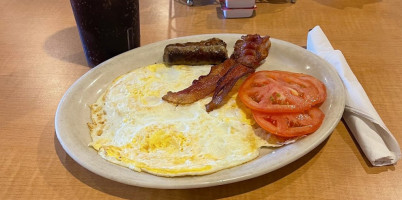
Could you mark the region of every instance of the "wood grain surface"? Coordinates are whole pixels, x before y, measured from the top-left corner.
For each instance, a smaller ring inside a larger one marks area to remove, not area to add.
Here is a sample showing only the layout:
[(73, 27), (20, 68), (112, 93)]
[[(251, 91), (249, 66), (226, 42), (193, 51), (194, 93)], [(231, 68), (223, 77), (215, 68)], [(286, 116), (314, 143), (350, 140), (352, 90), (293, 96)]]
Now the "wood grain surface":
[[(82, 167), (66, 154), (55, 135), (54, 118), (58, 103), (70, 85), (91, 68), (87, 66), (69, 0), (2, 0), (0, 4), (0, 186), (0, 199), (188, 199), (391, 199), (395, 200), (402, 199), (402, 164), (373, 168), (365, 158), (345, 124), (341, 121), (328, 139), (307, 155), (278, 170), (250, 180), (216, 187), (182, 190), (163, 190), (135, 187), (114, 182), (94, 174)], [(402, 144), (402, 128), (400, 120), (402, 115), (401, 93), (402, 83), (402, 2), (395, 0), (299, 0), (294, 4), (284, 0), (269, 0), (258, 3), (256, 13), (251, 18), (237, 19), (224, 19), (216, 0), (196, 0), (193, 7), (187, 6), (183, 0), (140, 0), (141, 40), (142, 45), (176, 37), (210, 33), (257, 33), (288, 41), (305, 47), (308, 30), (319, 24), (335, 48), (341, 50), (380, 115), (399, 143)]]

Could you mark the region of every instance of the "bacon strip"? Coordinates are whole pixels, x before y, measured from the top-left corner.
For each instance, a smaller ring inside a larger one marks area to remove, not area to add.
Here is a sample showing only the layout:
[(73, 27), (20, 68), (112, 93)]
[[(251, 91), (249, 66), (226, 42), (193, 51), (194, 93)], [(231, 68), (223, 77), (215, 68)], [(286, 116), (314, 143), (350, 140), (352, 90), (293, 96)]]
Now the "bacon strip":
[(231, 59), (235, 59), (237, 64), (224, 75), (219, 81), (212, 99), (211, 102), (206, 105), (206, 110), (209, 112), (218, 107), (222, 102), (224, 98), (231, 90), (237, 81), (242, 77), (248, 74), (253, 72), (268, 55), (271, 44), (269, 36), (261, 37), (258, 35), (245, 35), (247, 36), (242, 36), (242, 40), (236, 41), (233, 54), (231, 55)]
[(193, 81), (191, 86), (183, 90), (177, 92), (173, 92), (169, 91), (169, 92), (161, 98), (164, 100), (172, 103), (181, 104), (189, 104), (199, 100), (214, 92), (217, 84), (220, 78), (224, 76), (227, 72), (236, 62), (232, 59), (227, 59), (222, 63), (211, 67), (211, 69), (208, 75), (201, 76), (196, 80)]
[(224, 98), (231, 90), (237, 81), (242, 77), (250, 73), (253, 73), (255, 70), (238, 63), (237, 63), (220, 79), (219, 80), (212, 99), (207, 105), (206, 103), (206, 111), (209, 112), (213, 110), (219, 106), (222, 102)]
[(224, 61), (223, 63), (213, 66), (209, 74), (205, 76), (201, 76), (196, 80), (193, 81), (192, 85), (185, 89), (177, 92), (169, 92), (161, 98), (169, 102), (179, 104), (188, 104), (199, 100), (214, 92), (215, 90), (212, 101), (205, 106), (208, 112), (213, 110), (221, 104), (224, 98), (230, 91), (237, 81), (239, 79), (245, 75), (254, 71), (268, 55), (271, 43), (268, 36), (262, 37), (256, 34), (243, 36), (241, 40), (236, 41), (234, 48), (234, 51), (230, 58)]

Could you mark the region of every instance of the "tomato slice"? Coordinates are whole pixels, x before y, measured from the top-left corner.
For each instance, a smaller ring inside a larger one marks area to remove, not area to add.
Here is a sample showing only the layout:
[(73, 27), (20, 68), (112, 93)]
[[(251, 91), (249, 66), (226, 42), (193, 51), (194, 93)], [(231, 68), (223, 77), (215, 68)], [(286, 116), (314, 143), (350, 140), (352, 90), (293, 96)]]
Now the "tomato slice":
[(255, 120), (262, 128), (270, 133), (278, 136), (287, 138), (300, 136), (310, 134), (316, 131), (321, 125), (325, 116), (325, 115), (318, 107), (314, 107), (302, 113), (277, 113), (273, 114), (260, 112), (256, 111), (252, 111)]
[(300, 112), (308, 109), (324, 101), (326, 97), (325, 85), (315, 78), (309, 75), (280, 71), (260, 71), (254, 73), (244, 81), (239, 90), (239, 98), (246, 106), (253, 110), (270, 113), (287, 112)]

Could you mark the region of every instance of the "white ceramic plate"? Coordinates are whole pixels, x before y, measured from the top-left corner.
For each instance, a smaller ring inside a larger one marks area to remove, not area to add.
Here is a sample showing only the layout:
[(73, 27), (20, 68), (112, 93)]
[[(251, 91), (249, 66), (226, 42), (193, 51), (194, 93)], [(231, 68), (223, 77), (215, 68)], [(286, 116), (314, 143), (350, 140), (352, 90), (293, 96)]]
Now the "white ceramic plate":
[(324, 82), (327, 88), (327, 99), (321, 107), (326, 116), (322, 126), (313, 134), (294, 143), (274, 150), (261, 149), (261, 154), (258, 158), (243, 165), (217, 172), (209, 175), (168, 178), (160, 177), (144, 173), (139, 173), (109, 162), (98, 156), (96, 151), (87, 145), (91, 140), (86, 122), (90, 122), (90, 111), (88, 105), (94, 103), (107, 86), (113, 80), (120, 75), (139, 67), (162, 62), (163, 49), (167, 44), (180, 42), (197, 41), (214, 37), (222, 38), (228, 45), (229, 56), (233, 50), (233, 46), (236, 40), (240, 39), (241, 34), (213, 34), (211, 35), (198, 35), (173, 39), (150, 44), (127, 52), (112, 58), (86, 73), (71, 86), (60, 101), (55, 118), (55, 127), (57, 136), (63, 148), (74, 160), (87, 169), (103, 177), (126, 184), (144, 187), (170, 189), (196, 188), (219, 185), (241, 181), (262, 175), (282, 167), (296, 160), (312, 150), (329, 136), (338, 123), (343, 113), (345, 102), (345, 95), (343, 85), (335, 70), (324, 60), (302, 48), (287, 42), (271, 38), (272, 46), (268, 57), (265, 62), (258, 70), (266, 69), (271, 70), (284, 70), (309, 74), (314, 76)]

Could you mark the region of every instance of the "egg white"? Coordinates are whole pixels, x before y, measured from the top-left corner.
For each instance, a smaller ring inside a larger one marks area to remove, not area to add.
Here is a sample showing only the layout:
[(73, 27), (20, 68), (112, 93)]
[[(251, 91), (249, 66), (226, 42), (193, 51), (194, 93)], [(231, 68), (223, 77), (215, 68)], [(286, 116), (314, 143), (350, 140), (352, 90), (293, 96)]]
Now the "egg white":
[(250, 114), (237, 98), (236, 88), (231, 93), (223, 106), (209, 113), (205, 111), (205, 106), (212, 98), (207, 97), (194, 103), (186, 105), (175, 105), (164, 101), (160, 98), (169, 91), (179, 91), (189, 86), (196, 79), (201, 75), (209, 74), (210, 66), (166, 66), (162, 64), (156, 64), (136, 69), (115, 79), (97, 101), (90, 106), (92, 122), (88, 123), (92, 139), (90, 146), (97, 150), (99, 155), (109, 161), (127, 167), (136, 171), (142, 171), (161, 176), (169, 176), (200, 175), (207, 174), (242, 164), (256, 158), (259, 154), (259, 149), (264, 146), (275, 146), (257, 136), (253, 127), (255, 123)]

